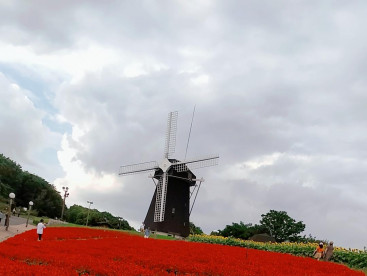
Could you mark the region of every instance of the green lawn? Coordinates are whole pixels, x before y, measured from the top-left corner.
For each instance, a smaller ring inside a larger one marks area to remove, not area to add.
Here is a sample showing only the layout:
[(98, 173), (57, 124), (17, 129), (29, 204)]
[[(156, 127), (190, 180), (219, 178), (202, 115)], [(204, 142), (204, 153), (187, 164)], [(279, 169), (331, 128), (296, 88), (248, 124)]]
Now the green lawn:
[[(99, 227), (94, 227), (82, 225), (75, 224), (69, 223), (62, 223), (58, 224), (52, 224), (48, 226), (51, 227), (83, 227), (87, 228), (104, 229), (114, 231), (121, 231), (135, 235), (139, 235), (142, 236), (145, 234), (136, 231), (130, 230), (111, 229), (107, 228)], [(161, 235), (155, 234), (151, 234), (150, 238), (160, 239), (171, 240), (175, 240), (177, 239), (171, 236)], [(36, 218), (35, 216), (35, 220), (38, 221), (42, 218)], [(44, 218), (44, 219), (47, 223), (47, 219)]]

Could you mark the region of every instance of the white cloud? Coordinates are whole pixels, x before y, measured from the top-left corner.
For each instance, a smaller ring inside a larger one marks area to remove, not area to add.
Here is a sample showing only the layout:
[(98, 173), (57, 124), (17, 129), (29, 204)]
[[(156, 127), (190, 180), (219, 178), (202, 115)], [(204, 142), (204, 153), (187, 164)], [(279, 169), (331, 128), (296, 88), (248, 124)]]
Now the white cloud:
[(255, 170), (261, 167), (265, 166), (269, 166), (273, 165), (276, 160), (279, 159), (280, 155), (280, 153), (274, 153), (274, 154), (257, 158), (254, 160), (248, 161), (244, 163), (244, 166), (249, 168), (251, 170)]
[(81, 42), (79, 46), (72, 50), (64, 51), (58, 51), (58, 53), (37, 53), (30, 47), (22, 47), (4, 43), (0, 43), (0, 61), (6, 63), (15, 63), (27, 65), (36, 66), (46, 71), (53, 71), (60, 75), (64, 75), (73, 78), (74, 82), (79, 80), (81, 78), (88, 72), (99, 72), (104, 66), (115, 63), (118, 58), (118, 54), (113, 50), (103, 47), (95, 42), (91, 43), (85, 42)]
[(44, 169), (44, 165), (42, 161), (37, 158), (48, 148), (52, 148), (57, 147), (57, 143), (59, 138), (57, 134), (53, 133), (44, 125), (43, 120), (46, 116), (45, 112), (35, 107), (29, 96), (33, 93), (24, 89), (18, 84), (9, 80), (4, 74), (0, 73), (0, 103), (0, 145), (1, 153), (11, 158), (22, 165), (26, 169), (31, 169), (41, 173)]
[(200, 75), (191, 79), (192, 83), (199, 86), (201, 85), (205, 85), (208, 84), (210, 77), (208, 75), (204, 74), (203, 74), (201, 75)]
[(108, 174), (101, 172), (96, 173), (92, 170), (87, 170), (84, 166), (82, 162), (76, 158), (76, 154), (74, 149), (70, 147), (66, 135), (64, 135), (62, 142), (62, 147), (58, 154), (58, 158), (62, 167), (65, 172), (65, 176), (63, 178), (55, 180), (55, 184), (59, 187), (60, 191), (62, 186), (70, 186), (69, 189), (73, 188), (76, 192), (76, 198), (80, 197), (80, 194), (88, 192), (109, 193), (113, 192), (117, 189), (121, 188), (121, 184), (118, 184), (117, 178), (115, 174)]

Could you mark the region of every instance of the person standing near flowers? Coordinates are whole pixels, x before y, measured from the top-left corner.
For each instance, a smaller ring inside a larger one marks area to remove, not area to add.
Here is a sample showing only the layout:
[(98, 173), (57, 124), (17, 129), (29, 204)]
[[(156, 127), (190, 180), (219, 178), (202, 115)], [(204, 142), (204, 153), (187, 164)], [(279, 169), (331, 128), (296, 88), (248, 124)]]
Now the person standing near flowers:
[(324, 255), (325, 260), (328, 261), (330, 260), (333, 254), (333, 241), (330, 241), (329, 244), (326, 249)]
[(142, 224), (140, 227), (140, 232), (143, 233), (144, 233), (145, 225), (143, 221)]
[(323, 257), (324, 253), (323, 243), (321, 241), (313, 253), (313, 257), (318, 260), (319, 260)]
[(149, 238), (150, 234), (150, 228), (149, 227), (145, 229), (145, 233), (144, 238)]
[(46, 227), (46, 226), (43, 219), (41, 219), (37, 226), (38, 241), (41, 241), (42, 239), (43, 231)]
[(9, 213), (7, 209), (8, 208), (4, 209), (5, 217), (4, 227), (5, 225), (6, 227), (9, 219)]

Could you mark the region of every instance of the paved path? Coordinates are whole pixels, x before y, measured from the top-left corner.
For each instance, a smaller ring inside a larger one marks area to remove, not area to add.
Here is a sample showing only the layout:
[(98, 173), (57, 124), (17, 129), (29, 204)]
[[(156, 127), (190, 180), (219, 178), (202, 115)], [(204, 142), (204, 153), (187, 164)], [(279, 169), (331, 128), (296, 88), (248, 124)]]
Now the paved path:
[[(13, 216), (10, 217), (10, 222), (9, 227), (7, 232), (5, 229), (5, 225), (4, 227), (5, 219), (2, 219), (0, 225), (0, 242), (1, 242), (11, 237), (29, 230), (36, 229), (35, 225), (30, 224), (31, 222), (28, 225), (28, 227), (26, 227), (26, 219), (21, 217)], [(36, 237), (36, 233), (35, 231), (35, 235)]]

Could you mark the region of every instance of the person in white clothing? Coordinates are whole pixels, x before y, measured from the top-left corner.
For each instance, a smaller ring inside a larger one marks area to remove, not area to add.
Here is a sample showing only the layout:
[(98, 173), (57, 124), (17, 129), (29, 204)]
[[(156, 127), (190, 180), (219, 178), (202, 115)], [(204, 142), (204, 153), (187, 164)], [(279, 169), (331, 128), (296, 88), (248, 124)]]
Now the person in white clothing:
[(43, 229), (47, 227), (46, 226), (43, 219), (41, 219), (37, 226), (38, 241), (41, 241), (43, 233)]

